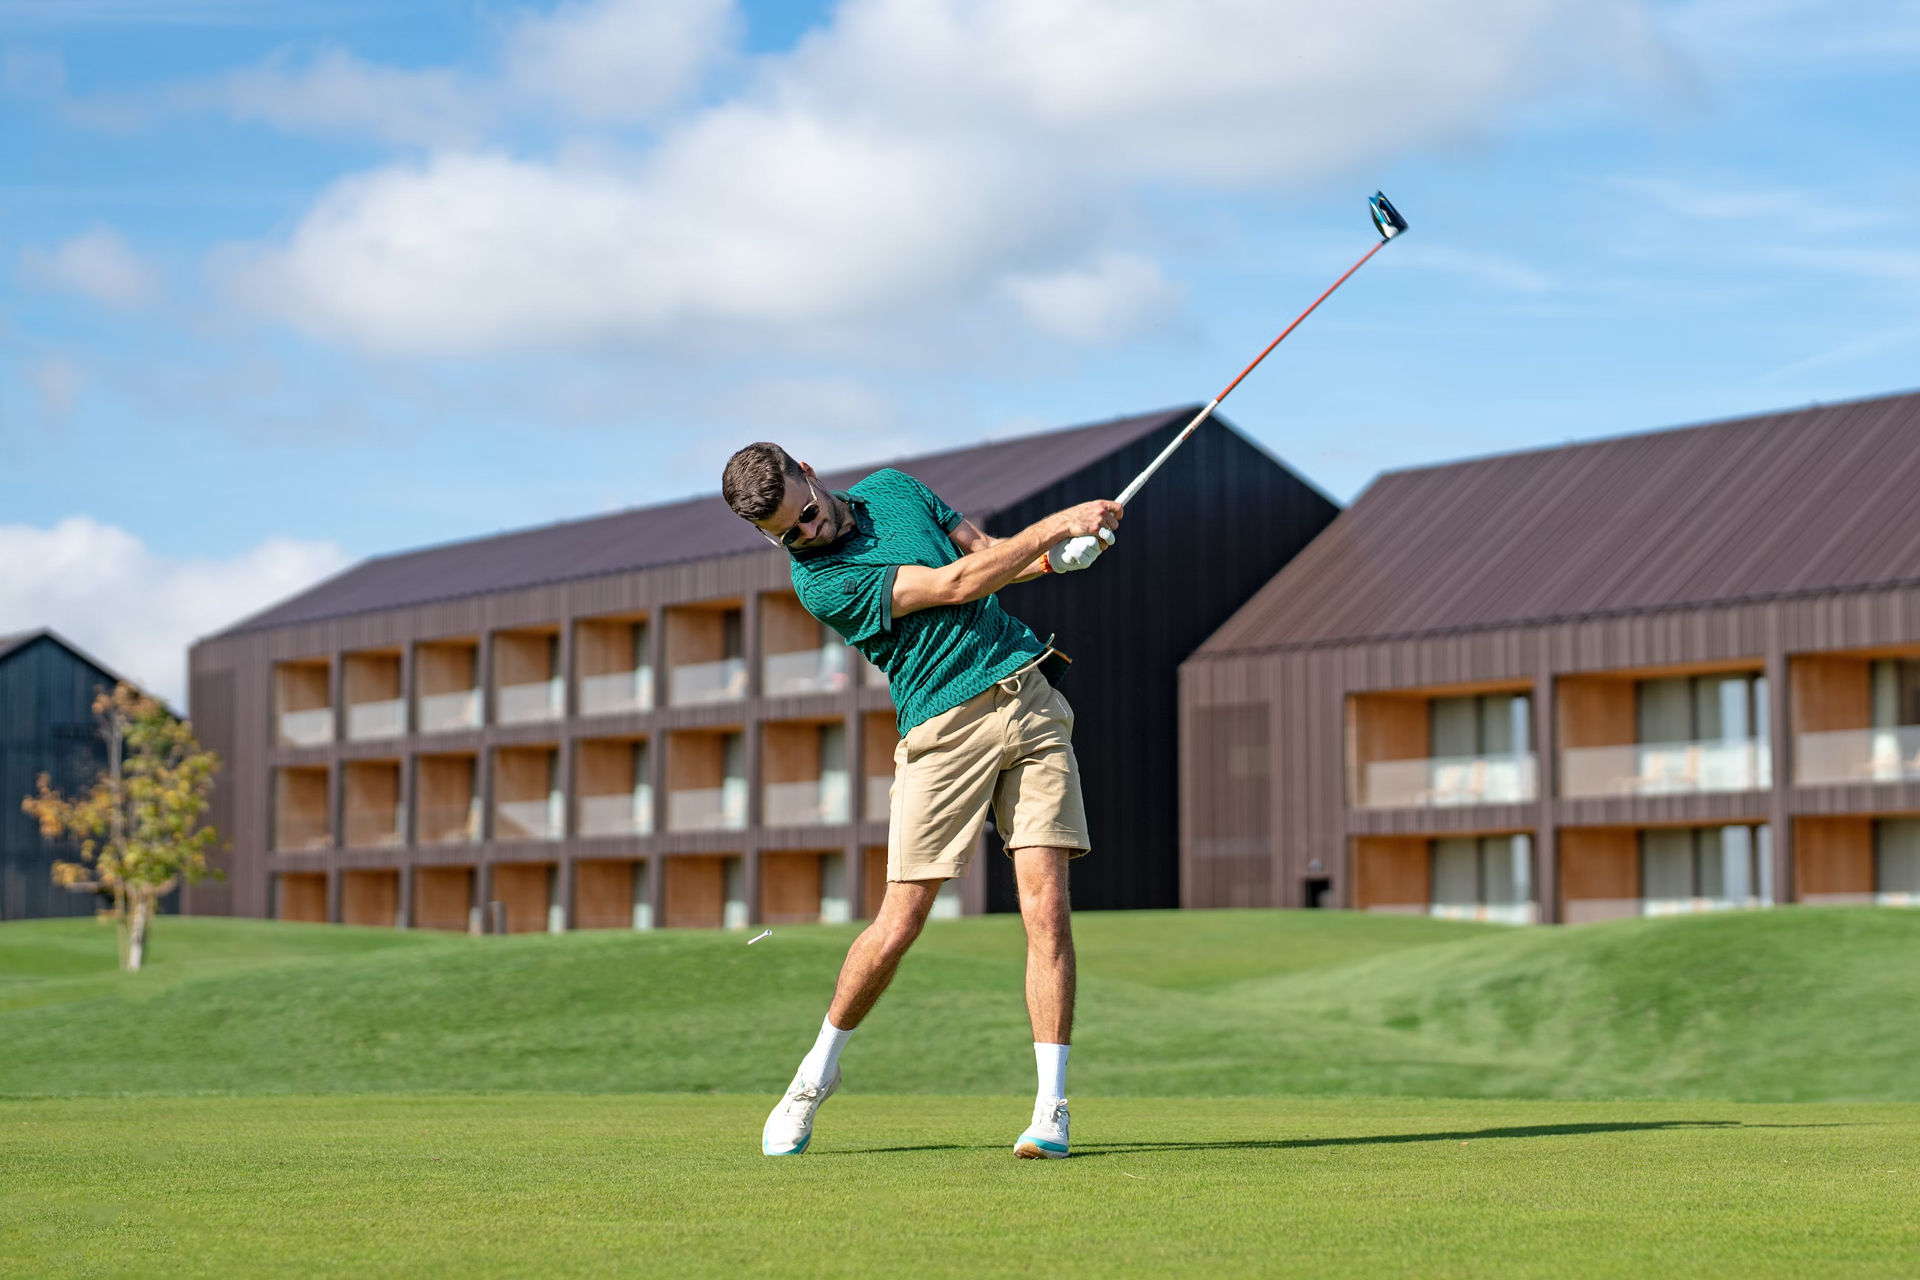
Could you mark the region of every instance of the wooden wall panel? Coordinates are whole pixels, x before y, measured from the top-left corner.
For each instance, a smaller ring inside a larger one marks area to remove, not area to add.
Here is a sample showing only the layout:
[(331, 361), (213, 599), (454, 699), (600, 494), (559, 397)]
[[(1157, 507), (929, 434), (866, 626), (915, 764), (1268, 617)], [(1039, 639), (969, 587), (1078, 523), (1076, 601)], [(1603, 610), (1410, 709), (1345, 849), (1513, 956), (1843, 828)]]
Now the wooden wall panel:
[(1871, 690), (1871, 663), (1868, 659), (1833, 655), (1796, 655), (1791, 661), (1793, 727), (1795, 734), (1868, 728), (1872, 725)]
[(645, 864), (632, 861), (582, 860), (574, 863), (574, 929), (631, 929), (636, 875), (645, 876)]
[(1363, 777), (1366, 764), (1376, 761), (1426, 758), (1430, 753), (1430, 710), (1427, 698), (1390, 695), (1358, 695), (1353, 698), (1353, 756)]
[(415, 650), (415, 678), (417, 695), (423, 697), (463, 692), (477, 687), (477, 646), (471, 642), (422, 643)]
[(554, 633), (549, 631), (501, 631), (492, 636), (492, 648), (495, 688), (545, 682), (557, 675), (554, 648)]
[(1561, 828), (1557, 834), (1561, 917), (1565, 919), (1566, 905), (1570, 901), (1635, 899), (1640, 896), (1639, 847), (1637, 833), (1630, 829)]
[(768, 722), (763, 725), (763, 750), (760, 758), (763, 784), (778, 784), (818, 780), (821, 772), (820, 749), (820, 728), (817, 722)]
[(541, 800), (548, 797), (553, 781), (554, 749), (545, 747), (502, 747), (497, 750), (495, 761), (494, 793), (497, 802), (503, 803)]
[(1634, 744), (1637, 734), (1635, 687), (1633, 680), (1611, 677), (1563, 676), (1557, 682), (1557, 718), (1560, 749)]
[(1795, 899), (1803, 899), (1810, 895), (1872, 894), (1875, 887), (1873, 818), (1863, 816), (1796, 817), (1793, 824), (1794, 834), (1793, 876)]
[(586, 619), (576, 625), (576, 647), (577, 675), (583, 678), (624, 673), (635, 669), (635, 625), (645, 626), (631, 619)]
[(342, 920), (343, 924), (392, 928), (397, 922), (399, 899), (399, 873), (394, 870), (349, 870), (342, 873)]
[(821, 855), (817, 853), (765, 852), (760, 857), (761, 881), (761, 921), (767, 925), (789, 923), (817, 923), (820, 918), (821, 872)]
[(886, 887), (887, 847), (882, 845), (864, 847), (862, 858), (862, 890), (860, 908), (861, 917), (870, 919), (876, 916), (884, 899)]
[(676, 856), (667, 858), (665, 864), (665, 926), (671, 928), (721, 928), (724, 922), (725, 890), (725, 858), (716, 856)]
[(505, 906), (507, 933), (512, 934), (545, 932), (548, 928), (548, 914), (552, 899), (553, 866), (549, 864), (498, 863), (492, 867), (492, 898)]
[(473, 870), (468, 867), (418, 867), (414, 871), (413, 914), (415, 927), (423, 929), (464, 932), (470, 929), (470, 910), (473, 905)]
[(674, 608), (666, 612), (667, 661), (669, 666), (680, 666), (720, 661), (725, 657), (724, 614), (721, 609), (709, 608)]
[(576, 743), (576, 789), (579, 796), (623, 795), (631, 793), (639, 780), (634, 777), (635, 743), (633, 739), (585, 739)]
[(325, 660), (277, 664), (274, 671), (276, 712), (289, 713), (326, 708), (331, 705), (330, 666)]
[(793, 593), (767, 593), (760, 598), (760, 621), (763, 655), (806, 651), (820, 649), (826, 640), (823, 625), (806, 612)]
[(710, 732), (676, 732), (668, 735), (667, 786), (669, 790), (695, 790), (719, 788), (723, 785), (725, 768), (725, 751), (724, 734)]
[(400, 800), (400, 765), (398, 761), (382, 760), (378, 761), (350, 761), (344, 764), (344, 805), (348, 814), (361, 813), (391, 815)]
[(325, 923), (327, 919), (327, 888), (325, 874), (293, 873), (280, 873), (275, 879), (277, 901), (275, 915), (283, 921), (315, 923)]
[(1389, 906), (1424, 906), (1431, 901), (1431, 862), (1429, 840), (1417, 837), (1359, 837), (1354, 840), (1356, 906), (1362, 909)]
[(468, 755), (430, 755), (418, 757), (418, 803), (422, 809), (433, 808), (456, 809), (464, 813), (474, 796), (474, 775), (475, 757)]
[(343, 673), (345, 700), (349, 705), (398, 700), (401, 695), (401, 659), (398, 651), (385, 651), (348, 653), (343, 660)]

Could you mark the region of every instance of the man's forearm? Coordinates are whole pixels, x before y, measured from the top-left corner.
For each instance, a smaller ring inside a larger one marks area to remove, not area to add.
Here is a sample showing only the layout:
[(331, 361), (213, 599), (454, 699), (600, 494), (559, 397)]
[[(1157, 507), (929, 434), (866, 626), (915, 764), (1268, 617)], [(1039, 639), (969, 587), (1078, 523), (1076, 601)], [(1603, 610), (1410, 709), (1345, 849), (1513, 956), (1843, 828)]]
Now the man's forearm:
[(967, 554), (949, 568), (955, 576), (956, 603), (964, 603), (983, 598), (1012, 583), (1041, 573), (1039, 561), (1051, 544), (1060, 539), (1054, 535), (1055, 517), (1050, 516), (1006, 539), (997, 540), (992, 546)]

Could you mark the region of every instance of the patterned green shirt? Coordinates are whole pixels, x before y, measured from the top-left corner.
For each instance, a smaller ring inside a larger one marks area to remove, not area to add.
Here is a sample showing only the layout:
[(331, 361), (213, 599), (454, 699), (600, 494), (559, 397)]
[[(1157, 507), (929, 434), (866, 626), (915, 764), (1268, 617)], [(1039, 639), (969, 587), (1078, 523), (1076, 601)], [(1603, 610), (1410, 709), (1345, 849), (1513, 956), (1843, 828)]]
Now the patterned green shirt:
[(814, 617), (829, 626), (888, 676), (901, 733), (966, 701), (1038, 658), (1045, 649), (1027, 626), (1004, 611), (994, 596), (956, 606), (934, 606), (895, 619), (890, 598), (898, 566), (910, 564), (940, 569), (963, 555), (948, 535), (963, 519), (921, 482), (895, 469), (882, 469), (858, 482), (840, 496), (851, 503), (857, 528), (830, 546), (791, 554), (791, 580), (802, 604)]

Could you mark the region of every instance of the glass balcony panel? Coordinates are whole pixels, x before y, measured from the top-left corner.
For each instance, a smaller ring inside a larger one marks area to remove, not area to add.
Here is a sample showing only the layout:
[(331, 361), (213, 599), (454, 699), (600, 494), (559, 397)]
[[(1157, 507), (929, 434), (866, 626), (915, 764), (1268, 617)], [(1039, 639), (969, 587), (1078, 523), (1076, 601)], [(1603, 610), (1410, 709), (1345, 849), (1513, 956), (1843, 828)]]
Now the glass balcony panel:
[(818, 649), (767, 655), (763, 662), (763, 693), (768, 696), (839, 692), (848, 688), (850, 650), (843, 644), (835, 642)]
[(1463, 921), (1520, 925), (1531, 925), (1537, 922), (1537, 905), (1531, 902), (1499, 904), (1432, 904), (1429, 910), (1432, 918)]
[(420, 700), (420, 733), (434, 733), (478, 726), (480, 722), (480, 694), (478, 688), (451, 693), (422, 696)]
[(328, 849), (332, 844), (331, 833), (326, 815), (281, 814), (276, 823), (274, 847), (278, 851), (307, 851)]
[(420, 844), (460, 844), (476, 842), (479, 838), (480, 816), (478, 800), (466, 805), (424, 806), (418, 812), (417, 837)]
[(1803, 786), (1865, 782), (1887, 782), (1920, 779), (1920, 725), (1888, 728), (1831, 731), (1798, 734), (1796, 742), (1797, 782)]
[(279, 717), (279, 735), (282, 743), (297, 746), (323, 745), (334, 739), (334, 716), (331, 707), (293, 712), (282, 712)]
[(406, 710), (404, 701), (396, 699), (382, 701), (352, 704), (347, 709), (347, 736), (351, 741), (396, 737), (405, 734)]
[(584, 837), (595, 836), (621, 836), (650, 834), (652, 825), (651, 793), (642, 788), (634, 792), (582, 797), (580, 804), (580, 835)]
[(744, 780), (730, 780), (722, 787), (669, 791), (668, 808), (668, 825), (670, 830), (685, 831), (744, 828), (746, 824), (746, 789)]
[(869, 820), (883, 821), (890, 817), (891, 809), (891, 792), (893, 776), (869, 777), (866, 781), (866, 804), (864, 817)]
[(825, 776), (818, 780), (766, 785), (765, 789), (763, 821), (766, 825), (815, 825), (847, 822), (849, 793), (845, 774)]
[(563, 824), (557, 795), (541, 799), (498, 802), (496, 806), (495, 837), (501, 840), (557, 840), (561, 838)]
[(1684, 794), (1762, 790), (1772, 786), (1771, 751), (1769, 744), (1750, 739), (1641, 744), (1567, 749), (1562, 754), (1562, 795), (1569, 797)]
[(1425, 808), (1483, 804), (1505, 804), (1531, 802), (1537, 798), (1537, 763), (1531, 752), (1508, 755), (1430, 758), (1372, 762), (1367, 765), (1362, 808)]
[(403, 810), (397, 806), (391, 810), (361, 811), (349, 811), (344, 815), (345, 843), (350, 848), (396, 847), (404, 843), (405, 822)]
[(498, 689), (496, 711), (499, 724), (507, 724), (542, 721), (561, 718), (564, 708), (564, 684), (558, 677), (545, 681), (503, 686)]
[(674, 705), (740, 700), (746, 696), (747, 668), (744, 658), (730, 658), (712, 662), (689, 664), (673, 667), (670, 673), (670, 697)]
[(631, 671), (586, 677), (580, 681), (580, 715), (592, 716), (651, 710), (652, 703), (651, 668), (640, 668)]

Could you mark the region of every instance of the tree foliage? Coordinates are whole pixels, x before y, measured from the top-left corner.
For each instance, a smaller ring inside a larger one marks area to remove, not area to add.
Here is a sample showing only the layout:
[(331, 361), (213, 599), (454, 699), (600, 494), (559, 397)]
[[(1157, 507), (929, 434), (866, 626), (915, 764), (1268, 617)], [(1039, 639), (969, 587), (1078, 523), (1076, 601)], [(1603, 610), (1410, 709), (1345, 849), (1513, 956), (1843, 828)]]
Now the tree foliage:
[(159, 899), (184, 880), (189, 883), (220, 874), (208, 866), (206, 855), (219, 839), (215, 829), (200, 825), (220, 762), (216, 753), (200, 747), (188, 722), (177, 719), (161, 702), (124, 683), (96, 697), (93, 708), (108, 748), (108, 763), (86, 795), (69, 799), (51, 788), (48, 775), (39, 776), (37, 794), (23, 800), (24, 811), (36, 818), (47, 841), (70, 840), (79, 845), (80, 861), (54, 863), (54, 882), (76, 890), (92, 890), (112, 897), (112, 906), (103, 913), (118, 921), (122, 969), (140, 969), (147, 935)]

